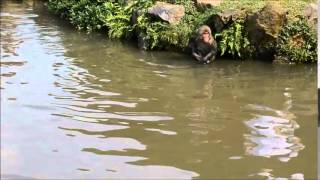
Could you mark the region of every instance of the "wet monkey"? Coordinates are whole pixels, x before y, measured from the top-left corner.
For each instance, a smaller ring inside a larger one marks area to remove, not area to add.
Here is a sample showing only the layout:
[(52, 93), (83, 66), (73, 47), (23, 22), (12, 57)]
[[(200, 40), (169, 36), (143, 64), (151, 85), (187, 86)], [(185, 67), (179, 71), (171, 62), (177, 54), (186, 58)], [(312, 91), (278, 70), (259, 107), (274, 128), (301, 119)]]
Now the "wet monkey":
[(208, 25), (202, 25), (198, 30), (197, 35), (193, 42), (191, 44), (192, 56), (198, 61), (202, 63), (207, 64), (211, 62), (215, 59), (217, 52), (217, 43), (213, 37), (212, 34), (210, 27), (206, 26)]

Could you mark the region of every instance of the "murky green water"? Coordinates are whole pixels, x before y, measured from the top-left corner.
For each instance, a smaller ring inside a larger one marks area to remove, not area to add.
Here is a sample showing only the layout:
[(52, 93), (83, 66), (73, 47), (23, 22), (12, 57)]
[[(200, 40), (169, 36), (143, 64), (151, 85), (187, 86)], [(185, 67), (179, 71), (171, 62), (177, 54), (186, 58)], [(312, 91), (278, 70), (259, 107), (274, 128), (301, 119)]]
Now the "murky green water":
[(105, 35), (80, 33), (56, 17), (49, 15), (39, 2), (27, 1), (1, 1), (1, 177), (60, 178), (140, 178), (183, 179), (187, 178), (236, 179), (297, 178), (311, 179), (316, 178), (316, 124), (317, 112), (316, 65), (291, 66), (287, 65), (274, 65), (262, 62), (219, 60), (208, 66), (194, 64), (190, 57), (181, 54), (162, 52), (144, 52), (129, 44), (105, 40)]

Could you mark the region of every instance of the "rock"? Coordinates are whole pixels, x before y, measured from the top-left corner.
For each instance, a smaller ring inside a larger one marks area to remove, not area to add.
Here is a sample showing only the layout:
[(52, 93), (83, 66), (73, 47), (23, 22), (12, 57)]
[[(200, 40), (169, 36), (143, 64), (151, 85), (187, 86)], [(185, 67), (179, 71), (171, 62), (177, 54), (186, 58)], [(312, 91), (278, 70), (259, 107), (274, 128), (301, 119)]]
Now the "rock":
[(130, 23), (134, 25), (137, 24), (138, 21), (138, 17), (142, 15), (144, 13), (140, 10), (133, 10), (132, 12), (131, 19), (130, 21), (132, 22)]
[[(267, 38), (275, 39), (277, 38), (282, 27), (286, 21), (286, 11), (283, 10), (278, 4), (274, 3), (273, 4), (269, 3), (260, 11), (251, 16), (248, 17), (247, 26), (248, 33), (252, 35), (251, 40), (255, 40), (260, 43), (260, 38), (264, 38), (269, 37)], [(258, 37), (259, 39), (256, 38)]]
[(163, 20), (170, 23), (171, 24), (175, 24), (179, 23), (181, 19), (185, 14), (185, 10), (184, 6), (180, 5), (176, 5), (164, 2), (156, 2), (156, 4), (148, 9), (148, 13), (157, 17), (158, 17)]
[(208, 9), (206, 8), (211, 8), (217, 6), (219, 6), (223, 0), (194, 0), (195, 3), (198, 9), (203, 10)]
[(268, 3), (263, 9), (256, 13), (247, 17), (246, 24), (246, 29), (248, 33), (248, 37), (250, 42), (256, 49), (256, 56), (269, 59), (269, 58), (273, 58), (274, 52), (274, 44), (283, 26), (286, 22), (287, 18), (287, 12), (281, 8), (280, 4), (274, 3)]
[(303, 12), (304, 15), (315, 28), (317, 27), (317, 13), (318, 15), (317, 8), (317, 4), (313, 3), (310, 3), (309, 6), (308, 4), (304, 10), (304, 14)]
[(210, 17), (206, 23), (213, 31), (218, 33), (222, 32), (223, 29), (233, 22), (240, 18), (244, 18), (246, 16), (246, 12), (242, 10), (238, 10), (236, 11), (232, 10), (229, 10), (215, 14)]
[(213, 16), (209, 18), (208, 22), (205, 23), (211, 28), (213, 32), (219, 33), (222, 32), (222, 31), (226, 25), (228, 21), (223, 21), (223, 20), (218, 14), (214, 14)]
[(294, 64), (294, 62), (290, 62), (288, 58), (289, 57), (279, 56), (275, 56), (274, 61), (273, 59), (272, 63), (278, 65), (283, 65)]

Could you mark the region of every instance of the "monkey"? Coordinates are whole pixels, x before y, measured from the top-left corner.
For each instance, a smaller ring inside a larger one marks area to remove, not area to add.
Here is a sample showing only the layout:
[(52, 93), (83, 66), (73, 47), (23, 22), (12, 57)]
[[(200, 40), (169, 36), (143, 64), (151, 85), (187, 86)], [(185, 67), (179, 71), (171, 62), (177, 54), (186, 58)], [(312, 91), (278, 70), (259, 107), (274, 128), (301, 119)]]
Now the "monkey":
[(202, 63), (207, 64), (211, 63), (215, 58), (217, 54), (217, 43), (213, 36), (212, 35), (210, 27), (206, 25), (203, 25), (198, 29), (196, 38), (195, 39), (191, 44), (192, 55), (197, 61)]

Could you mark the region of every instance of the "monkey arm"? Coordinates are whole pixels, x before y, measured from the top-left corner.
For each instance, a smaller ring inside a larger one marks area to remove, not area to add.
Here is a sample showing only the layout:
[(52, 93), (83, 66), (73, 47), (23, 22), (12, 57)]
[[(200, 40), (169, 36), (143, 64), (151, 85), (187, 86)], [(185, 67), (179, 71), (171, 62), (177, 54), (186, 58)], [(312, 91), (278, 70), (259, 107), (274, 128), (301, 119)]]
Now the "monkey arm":
[(192, 54), (192, 58), (193, 56), (196, 60), (201, 62), (202, 60), (203, 62), (203, 58), (202, 55), (198, 52), (197, 47), (198, 41), (199, 41), (198, 39), (194, 39), (189, 45), (190, 49), (191, 47)]
[(215, 59), (217, 52), (217, 47), (216, 43), (214, 43), (212, 48), (211, 51), (202, 59), (206, 62), (209, 63)]
[(202, 61), (202, 59), (203, 59), (201, 55), (200, 55), (195, 52), (192, 53), (192, 54), (194, 58), (198, 61)]
[(208, 53), (204, 58), (204, 60), (208, 60), (214, 55), (214, 51), (212, 51)]
[(204, 61), (208, 63), (214, 60), (215, 58), (216, 52), (213, 50), (207, 54), (203, 59)]
[(197, 43), (193, 42), (190, 47), (191, 47), (192, 51), (192, 56), (198, 61), (202, 61), (203, 59), (203, 58), (197, 51), (196, 44)]

